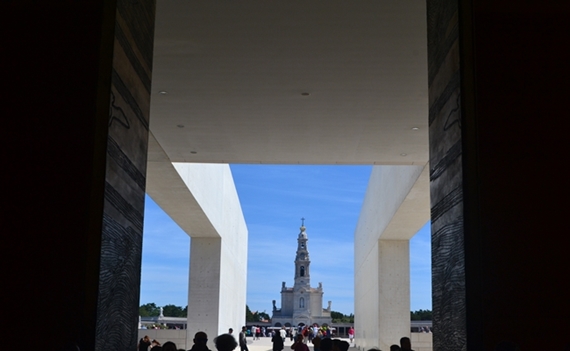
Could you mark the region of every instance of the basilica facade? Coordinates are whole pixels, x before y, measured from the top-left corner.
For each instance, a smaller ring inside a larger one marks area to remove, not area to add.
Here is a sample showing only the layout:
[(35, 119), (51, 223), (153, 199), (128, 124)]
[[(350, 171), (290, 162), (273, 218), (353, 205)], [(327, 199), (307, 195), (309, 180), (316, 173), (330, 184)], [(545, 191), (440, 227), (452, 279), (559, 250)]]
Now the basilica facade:
[(305, 226), (303, 221), (297, 240), (297, 249), (295, 259), (295, 266), (294, 283), (293, 287), (287, 287), (285, 282), (282, 283), (281, 292), (281, 308), (277, 310), (276, 301), (273, 299), (273, 305), (272, 324), (277, 327), (282, 326), (297, 326), (301, 324), (310, 325), (316, 323), (320, 325), (324, 323), (331, 324), (331, 301), (328, 302), (328, 306), (325, 310), (322, 306), (323, 288), (320, 282), (316, 288), (311, 287), (310, 282), (310, 258), (307, 244), (308, 240)]

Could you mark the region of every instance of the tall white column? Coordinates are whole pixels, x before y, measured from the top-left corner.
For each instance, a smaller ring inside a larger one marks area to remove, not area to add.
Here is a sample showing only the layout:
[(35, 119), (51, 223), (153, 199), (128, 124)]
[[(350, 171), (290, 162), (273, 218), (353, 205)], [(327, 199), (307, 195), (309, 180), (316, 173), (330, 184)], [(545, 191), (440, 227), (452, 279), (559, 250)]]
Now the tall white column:
[(378, 317), (378, 345), (381, 350), (388, 350), (391, 344), (399, 344), (399, 339), (404, 336), (410, 336), (410, 275), (409, 252), (409, 240), (379, 240), (378, 271), (378, 308), (379, 312)]
[(193, 342), (194, 334), (199, 331), (205, 331), (208, 335), (208, 345), (210, 349), (214, 349), (213, 339), (218, 335), (219, 330), (218, 326), (219, 322), (220, 294), (221, 248), (221, 238), (198, 238), (191, 238), (188, 307), (187, 342), (187, 349), (191, 348)]

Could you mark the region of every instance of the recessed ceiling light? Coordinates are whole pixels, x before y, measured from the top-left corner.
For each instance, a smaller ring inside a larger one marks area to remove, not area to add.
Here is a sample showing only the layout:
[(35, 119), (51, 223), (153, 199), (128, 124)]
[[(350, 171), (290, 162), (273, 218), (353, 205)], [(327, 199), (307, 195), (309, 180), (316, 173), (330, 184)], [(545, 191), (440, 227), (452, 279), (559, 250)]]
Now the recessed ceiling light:
[(402, 153), (399, 155), (403, 156), (407, 156), (407, 153)]
[(300, 94), (303, 96), (308, 96), (311, 94), (307, 92), (304, 92)]
[(159, 94), (164, 95), (168, 94), (167, 93), (166, 91), (159, 91)]
[(414, 127), (413, 126), (412, 130), (416, 131), (420, 129), (418, 127)]
[(180, 125), (177, 125), (178, 128), (184, 128), (184, 125), (178, 124)]

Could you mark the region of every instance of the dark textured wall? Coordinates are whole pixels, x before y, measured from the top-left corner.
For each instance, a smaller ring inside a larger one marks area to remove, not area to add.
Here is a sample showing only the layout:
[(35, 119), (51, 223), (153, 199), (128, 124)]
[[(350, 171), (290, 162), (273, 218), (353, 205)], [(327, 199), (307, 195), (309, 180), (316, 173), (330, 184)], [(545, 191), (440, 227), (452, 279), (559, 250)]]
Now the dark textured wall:
[(428, 5), (430, 108), (430, 160), (431, 164), (434, 350), (493, 350), (500, 341), (508, 340), (522, 349), (565, 349), (568, 323), (564, 319), (570, 312), (567, 290), (560, 285), (570, 274), (570, 265), (566, 264), (569, 241), (564, 218), (564, 202), (568, 195), (567, 176), (559, 158), (568, 150), (566, 131), (559, 127), (569, 114), (565, 102), (569, 94), (570, 54), (568, 44), (570, 5), (566, 3), (533, 0), (515, 3), (508, 1), (455, 1), (429, 0)]
[(466, 350), (465, 271), (463, 228), (463, 188), (460, 87), (458, 17), (457, 3), (453, 1), (438, 0), (427, 2), (428, 29), (429, 111), (430, 160), (431, 203), (432, 247), (432, 296), (434, 333), (433, 338), (434, 350)]
[(132, 350), (136, 349), (142, 220), (143, 212), (154, 6), (154, 1), (126, 1), (100, 0), (42, 2), (22, 0), (1, 2), (0, 12), (3, 37), (3, 78), (5, 103), (0, 105), (0, 114), (4, 117), (2, 145), (4, 151), (4, 179), (2, 222), (7, 238), (2, 265), (7, 289), (3, 289), (2, 302), (11, 318), (6, 332), (14, 343), (23, 342), (30, 347), (58, 350), (64, 346), (77, 345), (83, 350)]
[(100, 279), (97, 314), (96, 350), (132, 350), (137, 343), (138, 309), (139, 303), (146, 165), (148, 143), (152, 57), (155, 4), (154, 0), (136, 1), (119, 0), (117, 6), (112, 78), (111, 101), (109, 111), (106, 178), (101, 253)]

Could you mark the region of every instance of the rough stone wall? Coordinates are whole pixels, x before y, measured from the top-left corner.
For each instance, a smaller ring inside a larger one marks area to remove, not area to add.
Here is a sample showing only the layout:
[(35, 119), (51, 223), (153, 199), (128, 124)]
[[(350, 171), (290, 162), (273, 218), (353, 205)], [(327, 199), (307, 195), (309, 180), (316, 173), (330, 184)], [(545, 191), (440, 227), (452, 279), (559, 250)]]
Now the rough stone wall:
[(434, 350), (466, 350), (465, 273), (463, 217), (463, 189), (460, 86), (458, 13), (458, 1), (440, 0), (431, 0), (427, 2), (428, 30), (429, 112), (430, 160), (432, 247), (432, 286), (433, 325), (434, 329), (433, 342)]
[(119, 0), (117, 6), (111, 92), (111, 103), (109, 108), (107, 161), (100, 270), (100, 280), (97, 313), (96, 350), (134, 350), (137, 343), (137, 328), (140, 281), (146, 166), (148, 140), (155, 4), (154, 0), (131, 1)]

